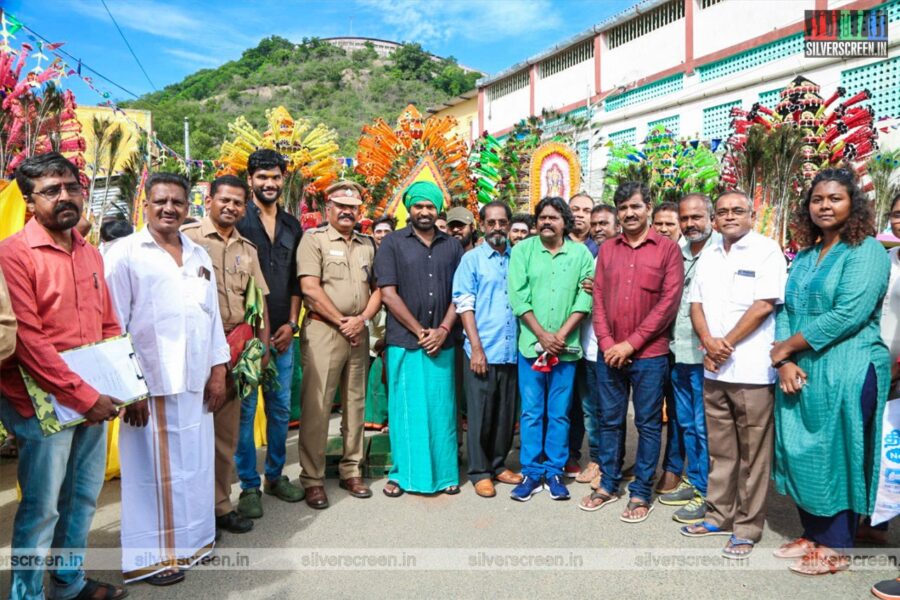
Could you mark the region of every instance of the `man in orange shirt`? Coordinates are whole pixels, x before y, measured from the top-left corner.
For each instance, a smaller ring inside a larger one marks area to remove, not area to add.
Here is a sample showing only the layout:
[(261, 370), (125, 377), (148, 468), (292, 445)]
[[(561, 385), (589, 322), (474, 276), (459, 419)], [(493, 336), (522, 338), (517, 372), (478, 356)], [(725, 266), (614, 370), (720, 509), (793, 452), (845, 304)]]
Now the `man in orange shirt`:
[[(17, 478), (23, 495), (13, 524), (12, 555), (26, 568), (12, 568), (10, 597), (43, 597), (43, 570), (26, 566), (39, 563), (51, 549), (65, 549), (66, 566), (53, 569), (50, 579), (55, 598), (92, 597), (125, 598), (125, 589), (86, 578), (82, 567), (91, 523), (104, 477), (106, 454), (106, 420), (114, 419), (120, 412), (117, 400), (99, 393), (68, 368), (59, 352), (119, 335), (120, 329), (104, 279), (101, 255), (74, 229), (82, 213), (84, 193), (77, 168), (60, 154), (50, 153), (25, 160), (16, 172), (17, 183), (33, 216), (21, 231), (0, 243), (0, 266), (6, 278), (11, 304), (18, 322), (16, 351), (0, 368), (0, 419), (16, 438), (19, 450)], [(20, 367), (27, 371), (45, 391), (54, 395), (58, 402), (85, 415), (87, 422), (44, 438), (20, 372)], [(63, 488), (67, 502), (59, 503)]]

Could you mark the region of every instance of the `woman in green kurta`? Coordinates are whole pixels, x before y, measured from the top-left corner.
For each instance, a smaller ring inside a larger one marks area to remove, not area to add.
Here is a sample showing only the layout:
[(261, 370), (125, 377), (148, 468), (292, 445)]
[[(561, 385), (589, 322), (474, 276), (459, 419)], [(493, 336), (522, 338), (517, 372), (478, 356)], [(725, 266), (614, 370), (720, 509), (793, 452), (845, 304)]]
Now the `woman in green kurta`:
[(777, 316), (776, 342), (770, 356), (780, 375), (775, 402), (776, 437), (773, 476), (777, 491), (791, 496), (797, 504), (804, 531), (802, 537), (775, 550), (776, 557), (799, 559), (789, 568), (802, 574), (815, 575), (847, 569), (850, 563), (842, 550), (852, 547), (859, 516), (872, 513), (878, 481), (879, 454), (876, 447), (890, 380), (889, 354), (880, 336), (880, 317), (890, 269), (887, 254), (874, 238), (874, 215), (863, 192), (858, 187), (851, 172), (843, 169), (822, 171), (813, 182), (804, 202), (794, 217), (795, 239), (805, 248), (797, 256), (790, 269), (783, 306)]

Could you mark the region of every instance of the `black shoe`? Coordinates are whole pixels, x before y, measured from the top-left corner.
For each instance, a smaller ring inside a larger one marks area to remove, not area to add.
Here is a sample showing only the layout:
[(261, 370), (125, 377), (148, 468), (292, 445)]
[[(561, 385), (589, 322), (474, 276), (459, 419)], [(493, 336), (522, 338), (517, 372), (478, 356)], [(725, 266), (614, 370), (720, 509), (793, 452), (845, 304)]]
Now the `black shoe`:
[(232, 511), (216, 518), (216, 527), (231, 533), (246, 533), (253, 529), (253, 521), (240, 515), (236, 511)]

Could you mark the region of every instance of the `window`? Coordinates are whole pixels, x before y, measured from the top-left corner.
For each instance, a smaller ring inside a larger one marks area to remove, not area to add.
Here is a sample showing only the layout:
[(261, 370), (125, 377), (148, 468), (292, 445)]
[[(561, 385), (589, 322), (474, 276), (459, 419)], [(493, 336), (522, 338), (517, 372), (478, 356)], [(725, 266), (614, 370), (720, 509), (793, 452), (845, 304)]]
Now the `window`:
[(541, 78), (545, 78), (560, 72), (577, 64), (593, 59), (594, 55), (594, 48), (593, 37), (539, 63), (538, 68), (538, 73)]
[(609, 140), (617, 145), (626, 144), (636, 144), (636, 128), (631, 128), (622, 130), (608, 134)]
[(649, 122), (648, 125), (648, 132), (659, 126), (661, 126), (677, 137), (680, 132), (680, 115), (673, 115), (668, 117)]
[(528, 68), (491, 84), (487, 91), (488, 100), (495, 100), (504, 96), (511, 94), (528, 86), (530, 82), (530, 76)]
[(696, 69), (702, 82), (748, 70), (769, 62), (788, 57), (803, 51), (803, 34), (796, 34), (735, 55), (728, 58), (701, 66)]
[(759, 94), (759, 103), (764, 106), (773, 110), (780, 100), (781, 88), (778, 89), (770, 90)]
[(588, 140), (582, 140), (576, 143), (576, 151), (580, 162), (581, 172), (583, 177), (588, 173), (589, 161), (589, 154), (590, 152)]
[(875, 110), (875, 118), (900, 116), (900, 95), (897, 91), (900, 87), (900, 57), (896, 57), (841, 72), (840, 85), (845, 88), (849, 97), (867, 88), (871, 94), (871, 98), (861, 104), (868, 104)]
[(734, 107), (740, 107), (741, 102), (738, 100), (707, 108), (703, 110), (703, 139), (707, 140), (718, 139), (724, 139), (730, 132), (732, 119), (730, 110)]
[(616, 96), (611, 97), (604, 101), (605, 110), (608, 112), (643, 102), (654, 98), (672, 93), (683, 89), (684, 75), (678, 74), (674, 76), (656, 81), (652, 83), (630, 90)]
[(721, 2), (723, 1), (721, 0), (701, 0), (700, 5), (701, 10), (706, 9), (712, 6)]
[(684, 0), (671, 0), (664, 4), (611, 29), (607, 33), (608, 48), (612, 49), (678, 20), (684, 17)]

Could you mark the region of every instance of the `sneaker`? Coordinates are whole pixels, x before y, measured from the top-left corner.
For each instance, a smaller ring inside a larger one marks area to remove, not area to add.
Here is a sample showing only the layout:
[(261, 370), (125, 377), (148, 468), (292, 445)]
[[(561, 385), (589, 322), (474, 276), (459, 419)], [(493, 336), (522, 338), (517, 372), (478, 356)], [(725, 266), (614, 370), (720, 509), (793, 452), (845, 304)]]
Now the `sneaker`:
[(275, 496), (283, 501), (291, 503), (303, 500), (305, 496), (305, 492), (302, 487), (298, 487), (290, 483), (287, 476), (282, 476), (273, 481), (266, 480), (263, 490), (266, 494)]
[(239, 534), (249, 532), (253, 527), (253, 522), (249, 519), (241, 515), (234, 510), (224, 515), (216, 517), (216, 525), (217, 533), (221, 530)]
[(673, 515), (673, 519), (678, 522), (686, 524), (693, 524), (704, 520), (706, 514), (707, 506), (704, 498), (699, 495), (695, 495), (693, 499), (676, 511)]
[(577, 461), (571, 460), (566, 463), (564, 468), (563, 475), (568, 478), (574, 478), (581, 473), (581, 468)]
[(684, 478), (673, 491), (661, 495), (658, 499), (661, 504), (672, 506), (682, 506), (687, 504), (693, 500), (696, 494), (694, 488)]
[(522, 482), (519, 484), (511, 491), (510, 496), (513, 500), (524, 502), (530, 500), (533, 495), (543, 490), (543, 485), (540, 478), (533, 478), (529, 476), (525, 476)]
[(243, 517), (250, 519), (256, 519), (263, 517), (263, 510), (261, 502), (261, 493), (259, 488), (251, 488), (242, 491), (240, 495), (237, 510)]
[(553, 500), (568, 500), (570, 497), (569, 492), (566, 486), (562, 481), (562, 477), (558, 475), (555, 475), (550, 477), (546, 480), (545, 487), (550, 493), (550, 495)]
[(871, 593), (878, 598), (885, 600), (900, 600), (900, 578), (881, 581), (873, 585), (871, 589)]

